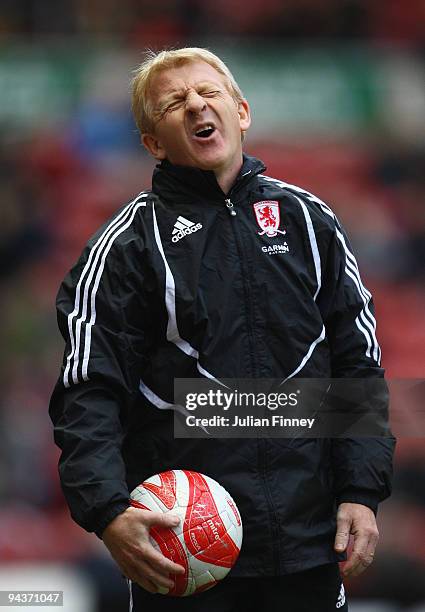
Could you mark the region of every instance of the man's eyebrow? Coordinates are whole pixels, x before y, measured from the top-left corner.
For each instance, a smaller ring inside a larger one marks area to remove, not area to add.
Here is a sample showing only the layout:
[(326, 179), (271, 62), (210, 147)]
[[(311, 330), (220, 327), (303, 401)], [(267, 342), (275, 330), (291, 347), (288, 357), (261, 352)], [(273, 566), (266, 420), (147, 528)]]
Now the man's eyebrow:
[(173, 97), (183, 95), (185, 94), (187, 88), (183, 87), (179, 87), (179, 88), (172, 89), (167, 91), (164, 95), (164, 97)]
[(166, 92), (158, 101), (156, 105), (158, 107), (162, 107), (169, 102), (174, 100), (185, 96), (186, 90), (187, 89), (180, 88), (172, 90)]
[(206, 87), (212, 87), (217, 88), (224, 87), (224, 85), (220, 83), (211, 81), (202, 81), (197, 84), (197, 87), (203, 88)]

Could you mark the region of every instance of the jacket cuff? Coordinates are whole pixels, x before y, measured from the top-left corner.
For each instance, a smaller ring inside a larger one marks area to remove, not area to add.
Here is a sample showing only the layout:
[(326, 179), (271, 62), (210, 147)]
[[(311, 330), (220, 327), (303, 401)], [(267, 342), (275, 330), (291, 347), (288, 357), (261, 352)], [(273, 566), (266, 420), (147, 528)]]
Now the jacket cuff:
[(94, 531), (98, 538), (102, 539), (102, 534), (105, 529), (114, 518), (125, 511), (129, 507), (131, 503), (123, 501), (108, 507), (108, 509), (101, 516), (97, 523), (96, 528)]
[(373, 511), (376, 517), (379, 501), (380, 501), (379, 496), (370, 491), (364, 490), (356, 490), (346, 490), (342, 492), (336, 496), (336, 502), (338, 507), (342, 503), (354, 503), (361, 504), (368, 507)]

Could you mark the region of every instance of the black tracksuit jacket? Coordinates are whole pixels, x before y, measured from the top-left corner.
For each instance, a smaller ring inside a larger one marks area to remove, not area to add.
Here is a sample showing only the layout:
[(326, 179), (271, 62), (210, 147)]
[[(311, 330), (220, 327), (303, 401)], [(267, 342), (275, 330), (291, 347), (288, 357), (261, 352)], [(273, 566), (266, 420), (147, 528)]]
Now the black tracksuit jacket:
[(108, 221), (93, 237), (60, 288), (57, 301), (59, 327), (66, 343), (63, 367), (49, 406), (56, 442), (62, 451), (59, 466), (62, 487), (74, 520), (84, 528), (100, 535), (108, 523), (128, 506), (129, 492), (149, 475), (169, 469), (197, 470), (219, 481), (234, 497), (243, 519), (244, 541), (233, 575), (280, 575), (343, 559), (333, 552), (336, 506), (343, 501), (362, 503), (373, 509), (390, 493), (394, 438), (328, 439), (173, 439), (173, 378), (212, 376), (217, 378), (358, 377), (383, 377), (371, 297), (361, 280), (347, 237), (331, 210), (320, 200), (304, 190), (263, 175), (264, 164), (248, 156), (228, 196), (221, 191), (213, 173), (162, 162), (154, 172), (152, 191), (143, 192)]

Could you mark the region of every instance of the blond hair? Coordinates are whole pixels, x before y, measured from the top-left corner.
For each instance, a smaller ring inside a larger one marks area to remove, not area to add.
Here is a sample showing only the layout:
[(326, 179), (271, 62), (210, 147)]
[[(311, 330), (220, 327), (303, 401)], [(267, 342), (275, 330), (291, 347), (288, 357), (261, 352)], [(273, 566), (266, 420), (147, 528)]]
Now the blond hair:
[(207, 49), (194, 47), (187, 47), (173, 50), (164, 50), (157, 53), (148, 50), (146, 58), (135, 71), (132, 81), (132, 109), (136, 124), (141, 134), (152, 132), (154, 127), (152, 103), (149, 98), (149, 90), (153, 77), (161, 71), (177, 67), (190, 62), (203, 61), (211, 65), (218, 72), (226, 77), (231, 95), (238, 103), (244, 99), (243, 93), (226, 64), (217, 56)]

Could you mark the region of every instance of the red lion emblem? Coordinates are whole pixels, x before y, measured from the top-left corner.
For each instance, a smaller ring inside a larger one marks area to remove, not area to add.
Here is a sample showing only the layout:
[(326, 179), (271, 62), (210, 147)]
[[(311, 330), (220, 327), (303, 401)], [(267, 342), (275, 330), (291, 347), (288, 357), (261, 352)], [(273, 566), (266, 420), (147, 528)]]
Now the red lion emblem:
[(279, 230), (280, 220), (280, 213), (278, 201), (263, 201), (255, 203), (253, 206), (258, 225), (262, 231), (258, 232), (260, 236), (265, 234), (269, 237), (275, 237), (278, 233), (285, 234), (286, 230)]
[(276, 222), (276, 217), (273, 213), (271, 206), (266, 206), (261, 210), (259, 212), (261, 216), (261, 220), (264, 224), (264, 226), (269, 227), (274, 227)]

